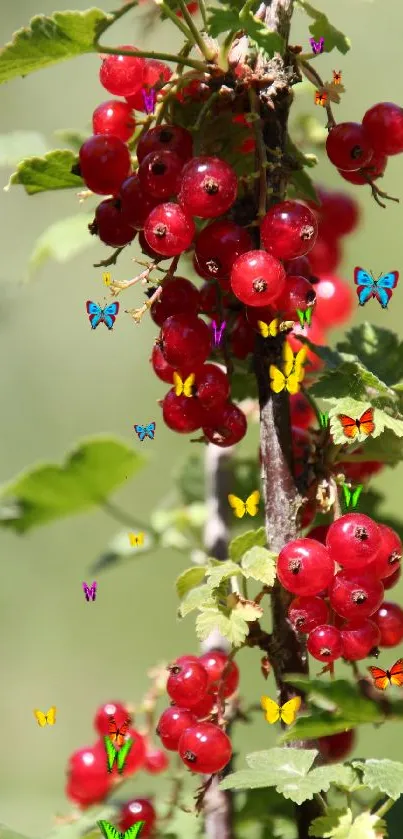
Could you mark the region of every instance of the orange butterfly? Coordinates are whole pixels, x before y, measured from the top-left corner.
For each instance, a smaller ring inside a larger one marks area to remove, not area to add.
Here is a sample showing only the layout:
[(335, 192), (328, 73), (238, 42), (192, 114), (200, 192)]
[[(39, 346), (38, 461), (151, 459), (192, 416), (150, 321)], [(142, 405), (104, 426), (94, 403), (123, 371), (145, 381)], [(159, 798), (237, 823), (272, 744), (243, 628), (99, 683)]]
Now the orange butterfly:
[(380, 690), (385, 690), (389, 683), (400, 687), (403, 686), (403, 659), (398, 659), (391, 669), (385, 671), (382, 669), (374, 666), (368, 667), (374, 682), (375, 687)]
[(356, 435), (362, 432), (366, 435), (370, 435), (375, 429), (375, 425), (373, 419), (373, 408), (368, 408), (359, 419), (355, 419), (343, 414), (337, 415), (343, 427), (344, 435), (349, 438), (354, 439)]
[(130, 719), (128, 718), (124, 721), (122, 725), (118, 729), (114, 716), (110, 716), (108, 722), (109, 733), (109, 737), (112, 743), (119, 747), (123, 746), (128, 729), (130, 725)]
[(326, 105), (328, 97), (327, 93), (323, 91), (321, 92), (317, 90), (315, 92), (315, 103), (316, 105), (320, 105), (324, 107)]
[(337, 85), (341, 84), (341, 80), (342, 72), (339, 70), (337, 73), (334, 69), (333, 72), (333, 82), (336, 86)]

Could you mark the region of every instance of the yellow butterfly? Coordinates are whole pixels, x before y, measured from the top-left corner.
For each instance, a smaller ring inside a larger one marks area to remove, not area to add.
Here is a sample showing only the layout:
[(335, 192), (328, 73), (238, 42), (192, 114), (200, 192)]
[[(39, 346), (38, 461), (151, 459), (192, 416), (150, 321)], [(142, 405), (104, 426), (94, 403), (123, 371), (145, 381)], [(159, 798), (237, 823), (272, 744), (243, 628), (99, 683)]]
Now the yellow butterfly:
[(193, 373), (190, 375), (183, 381), (178, 373), (174, 371), (173, 376), (173, 381), (176, 395), (179, 396), (183, 393), (187, 397), (192, 397), (193, 393), (192, 389), (195, 379), (195, 374)]
[(52, 706), (46, 714), (36, 708), (33, 712), (38, 723), (42, 727), (46, 726), (46, 724), (50, 725), (54, 725), (56, 721), (56, 707)]
[(228, 500), (230, 505), (233, 510), (236, 517), (241, 518), (247, 513), (252, 516), (256, 515), (258, 511), (258, 507), (260, 499), (260, 492), (256, 490), (244, 501), (238, 497), (232, 494), (228, 494)]
[(133, 533), (129, 533), (129, 540), (131, 545), (134, 546), (140, 546), (144, 544), (144, 533), (142, 532), (137, 534)]
[(261, 334), (264, 338), (271, 337), (276, 337), (280, 331), (282, 332), (292, 328), (295, 323), (291, 321), (287, 321), (281, 322), (279, 318), (276, 318), (268, 324), (262, 321), (257, 322), (258, 327)]
[(110, 286), (111, 282), (111, 275), (109, 272), (105, 272), (104, 274), (103, 272), (103, 279), (104, 283), (106, 286)]
[(301, 698), (296, 696), (286, 702), (283, 706), (279, 706), (275, 701), (266, 696), (261, 696), (261, 706), (265, 713), (265, 718), (268, 723), (273, 724), (280, 720), (289, 725), (294, 722), (301, 705)]
[(300, 389), (300, 385), (304, 378), (305, 372), (303, 365), (306, 359), (307, 353), (307, 346), (303, 347), (295, 356), (290, 346), (286, 340), (283, 349), (283, 371), (280, 371), (275, 365), (270, 365), (269, 369), (271, 382), (270, 387), (276, 393), (280, 393), (284, 388), (291, 394), (297, 393)]

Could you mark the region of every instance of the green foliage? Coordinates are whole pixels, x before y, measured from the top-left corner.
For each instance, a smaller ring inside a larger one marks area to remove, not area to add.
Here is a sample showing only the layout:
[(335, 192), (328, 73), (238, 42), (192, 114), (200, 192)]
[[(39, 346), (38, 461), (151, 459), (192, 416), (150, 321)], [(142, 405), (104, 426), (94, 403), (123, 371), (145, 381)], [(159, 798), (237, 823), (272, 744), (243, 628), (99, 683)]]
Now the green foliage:
[(201, 501), (204, 497), (205, 485), (204, 466), (201, 454), (200, 452), (192, 451), (189, 455), (184, 458), (177, 468), (174, 474), (175, 484), (180, 493), (181, 497), (186, 504), (194, 502)]
[(270, 587), (274, 585), (276, 574), (276, 555), (270, 552), (265, 548), (255, 545), (244, 554), (241, 564), (244, 575), (248, 578), (250, 577)]
[(23, 160), (17, 167), (16, 172), (12, 174), (7, 188), (17, 184), (23, 186), (29, 196), (40, 192), (71, 188), (79, 189), (83, 188), (84, 182), (80, 177), (72, 173), (71, 169), (77, 162), (77, 158), (70, 150), (54, 150), (42, 157), (33, 157)]
[(267, 57), (272, 58), (276, 52), (283, 53), (284, 49), (284, 39), (276, 32), (270, 31), (266, 25), (260, 20), (256, 18), (251, 10), (254, 6), (256, 12), (259, 4), (254, 0), (246, 0), (245, 4), (239, 12), (239, 20), (242, 28), (249, 37), (250, 42), (260, 48)]
[(287, 190), (287, 197), (294, 198), (298, 198), (305, 200), (313, 201), (314, 203), (319, 204), (319, 200), (312, 180), (304, 168), (292, 172), (289, 177), (289, 182)]
[[(336, 417), (340, 414), (345, 414), (353, 418), (359, 418), (363, 413), (367, 409), (372, 405), (369, 399), (365, 402), (347, 396), (336, 401), (336, 405), (329, 410), (330, 428), (335, 445), (346, 445), (346, 440), (341, 423)], [(391, 431), (399, 438), (403, 436), (403, 416), (399, 414), (393, 417), (384, 411), (378, 408), (374, 408), (374, 422), (375, 428), (371, 435), (372, 439), (377, 439), (387, 428)], [(332, 401), (330, 398), (325, 401)]]
[(178, 596), (180, 599), (184, 598), (187, 593), (202, 583), (206, 575), (207, 566), (195, 566), (187, 569), (179, 575), (176, 581), (176, 588)]
[(222, 3), (219, 8), (211, 6), (207, 6), (208, 16), (208, 24), (209, 34), (215, 38), (220, 34), (226, 34), (232, 31), (236, 31), (240, 29), (239, 12), (234, 6), (233, 4), (226, 4)]
[(355, 768), (362, 771), (362, 782), (370, 789), (377, 789), (384, 793), (390, 798), (397, 800), (403, 792), (403, 763), (386, 759), (368, 759), (365, 761), (356, 760), (351, 763)]
[(35, 131), (18, 130), (10, 133), (0, 135), (0, 166), (16, 166), (23, 157), (34, 154), (40, 156), (44, 155), (48, 150), (48, 144), (44, 136)]
[(62, 517), (85, 511), (106, 501), (107, 496), (130, 476), (134, 475), (145, 463), (145, 459), (124, 443), (115, 438), (103, 436), (80, 442), (67, 457), (64, 465), (45, 464), (29, 469), (0, 489), (0, 499), (6, 503), (12, 500), (18, 510), (14, 517), (0, 520), (0, 525), (20, 533)]
[(64, 143), (77, 153), (78, 153), (80, 149), (82, 144), (91, 136), (89, 132), (71, 129), (60, 129), (54, 132), (55, 137), (63, 143)]
[(229, 545), (229, 557), (235, 562), (239, 561), (245, 553), (255, 546), (264, 546), (266, 543), (266, 534), (264, 528), (259, 528), (258, 530), (245, 532), (231, 541)]
[(310, 826), (309, 831), (309, 837), (324, 837), (324, 839), (381, 839), (379, 838), (387, 835), (384, 832), (380, 833), (380, 830), (384, 831), (386, 826), (384, 821), (376, 816), (367, 811), (360, 814), (354, 819), (352, 812), (349, 808), (346, 810), (329, 810), (325, 816), (315, 819)]
[(158, 536), (161, 546), (167, 548), (173, 548), (183, 551), (191, 550), (194, 546), (195, 536), (199, 536), (201, 529), (205, 522), (206, 518), (206, 508), (204, 504), (196, 502), (187, 506), (182, 506), (171, 509), (157, 509), (151, 516), (151, 524), (153, 529)]
[(282, 796), (273, 788), (240, 791), (233, 797), (234, 819), (234, 824), (237, 830), (236, 836), (242, 838), (252, 836), (260, 839), (297, 839), (298, 831), (295, 821), (295, 811), (293, 803)]
[(50, 259), (63, 263), (67, 261), (89, 247), (94, 245), (97, 240), (89, 235), (88, 224), (93, 220), (93, 214), (79, 214), (57, 221), (48, 227), (37, 240), (29, 260), (29, 267), (31, 272), (35, 271)]
[(403, 343), (393, 331), (366, 322), (358, 327), (354, 327), (347, 332), (344, 340), (337, 344), (337, 349), (342, 353), (349, 353), (355, 355), (365, 367), (369, 369), (390, 388), (403, 381)]
[(346, 36), (330, 23), (326, 15), (316, 9), (305, 0), (297, 0), (298, 5), (312, 18), (314, 18), (314, 23), (309, 26), (309, 30), (314, 38), (318, 41), (320, 37), (324, 37), (324, 52), (330, 52), (335, 48), (339, 50), (342, 54), (346, 54), (350, 48), (351, 44), (350, 40)]
[(216, 608), (204, 608), (196, 619), (196, 636), (202, 641), (206, 639), (214, 629), (218, 629), (221, 635), (228, 639), (235, 648), (241, 646), (249, 632), (249, 628), (248, 623), (236, 609), (226, 613), (222, 609)]

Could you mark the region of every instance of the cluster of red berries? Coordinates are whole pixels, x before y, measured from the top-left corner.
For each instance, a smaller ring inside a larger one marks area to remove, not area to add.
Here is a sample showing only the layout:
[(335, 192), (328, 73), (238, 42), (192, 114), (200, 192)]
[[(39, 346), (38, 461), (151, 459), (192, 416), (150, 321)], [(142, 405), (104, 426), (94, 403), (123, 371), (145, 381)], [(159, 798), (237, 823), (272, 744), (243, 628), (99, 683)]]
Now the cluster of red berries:
[(225, 732), (215, 723), (210, 721), (213, 716), (217, 718), (219, 706), (236, 691), (239, 680), (239, 671), (237, 665), (218, 649), (199, 656), (181, 656), (169, 667), (170, 675), (167, 682), (167, 691), (172, 701), (170, 706), (162, 714), (157, 725), (157, 733), (166, 749), (178, 752), (185, 765), (193, 772), (211, 774), (221, 771), (229, 762), (232, 754), (231, 741)]
[(278, 578), (285, 589), (297, 596), (289, 607), (288, 618), (297, 631), (308, 634), (307, 647), (312, 656), (320, 661), (331, 662), (341, 657), (349, 661), (363, 659), (379, 646), (390, 647), (397, 645), (403, 638), (403, 611), (397, 604), (383, 602), (384, 591), (398, 580), (402, 555), (402, 544), (398, 534), (389, 527), (377, 523), (367, 516), (359, 513), (349, 513), (336, 520), (321, 535), (316, 528), (309, 537), (289, 542), (280, 552), (277, 565)]

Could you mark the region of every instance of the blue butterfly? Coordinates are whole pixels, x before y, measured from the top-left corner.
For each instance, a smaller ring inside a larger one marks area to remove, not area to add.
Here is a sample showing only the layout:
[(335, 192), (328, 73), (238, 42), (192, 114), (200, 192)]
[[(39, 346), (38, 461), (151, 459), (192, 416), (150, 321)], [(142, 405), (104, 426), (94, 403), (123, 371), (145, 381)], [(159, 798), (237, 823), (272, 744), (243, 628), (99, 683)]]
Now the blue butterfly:
[(152, 441), (154, 438), (156, 422), (152, 422), (146, 426), (138, 425), (134, 425), (134, 428), (141, 442), (148, 436)]
[(358, 286), (357, 293), (359, 301), (359, 305), (363, 306), (371, 297), (375, 297), (384, 309), (386, 309), (393, 292), (392, 291), (396, 286), (398, 281), (399, 274), (396, 270), (382, 275), (376, 280), (371, 276), (362, 268), (356, 267), (354, 271), (354, 283)]
[(112, 330), (115, 320), (119, 310), (119, 302), (114, 302), (103, 309), (93, 301), (86, 301), (86, 307), (92, 329), (96, 329), (101, 322), (104, 322), (108, 329)]

